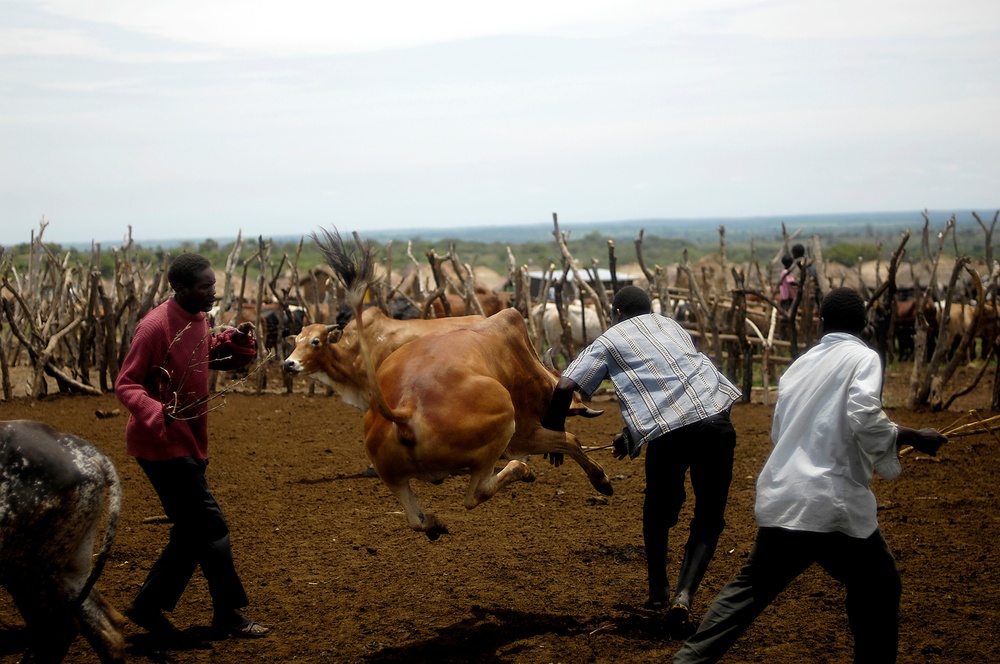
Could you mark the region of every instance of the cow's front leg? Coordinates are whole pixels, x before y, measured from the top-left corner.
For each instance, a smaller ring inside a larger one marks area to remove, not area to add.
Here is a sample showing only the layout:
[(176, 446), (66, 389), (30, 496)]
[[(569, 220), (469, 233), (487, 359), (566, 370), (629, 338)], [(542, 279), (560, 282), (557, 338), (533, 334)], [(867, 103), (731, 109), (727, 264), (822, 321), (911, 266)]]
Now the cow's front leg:
[(585, 472), (592, 486), (603, 495), (613, 495), (613, 487), (603, 467), (583, 451), (579, 439), (574, 435), (568, 432), (554, 431), (538, 426), (527, 440), (517, 442), (518, 451), (527, 454), (562, 453), (567, 455), (578, 463)]

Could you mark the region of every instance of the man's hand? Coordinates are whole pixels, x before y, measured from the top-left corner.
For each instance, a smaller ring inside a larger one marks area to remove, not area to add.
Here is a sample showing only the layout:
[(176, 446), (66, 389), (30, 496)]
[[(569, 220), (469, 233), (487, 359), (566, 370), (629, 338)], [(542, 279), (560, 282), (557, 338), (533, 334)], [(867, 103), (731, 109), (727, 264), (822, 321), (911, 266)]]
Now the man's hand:
[(543, 428), (555, 431), (565, 431), (565, 422), (572, 399), (573, 393), (577, 388), (576, 383), (562, 376), (557, 384), (550, 401), (540, 423)]
[(550, 408), (548, 412), (543, 417), (540, 423), (543, 428), (549, 430), (563, 432), (565, 431), (565, 414), (562, 414), (555, 412)]
[(627, 428), (625, 428), (613, 438), (613, 455), (615, 459), (621, 460), (627, 457), (629, 453), (628, 447), (629, 441), (629, 436)]
[(237, 342), (245, 342), (246, 338), (253, 338), (255, 331), (255, 327), (253, 323), (249, 321), (241, 322), (236, 328), (236, 332), (233, 336), (233, 340)]
[(897, 447), (908, 445), (919, 451), (931, 456), (935, 456), (939, 448), (944, 444), (948, 442), (945, 436), (933, 428), (925, 428), (918, 430), (900, 426), (897, 435)]
[(546, 458), (550, 461), (548, 462), (555, 467), (562, 465), (564, 458), (564, 453), (557, 453), (544, 453), (542, 458)]

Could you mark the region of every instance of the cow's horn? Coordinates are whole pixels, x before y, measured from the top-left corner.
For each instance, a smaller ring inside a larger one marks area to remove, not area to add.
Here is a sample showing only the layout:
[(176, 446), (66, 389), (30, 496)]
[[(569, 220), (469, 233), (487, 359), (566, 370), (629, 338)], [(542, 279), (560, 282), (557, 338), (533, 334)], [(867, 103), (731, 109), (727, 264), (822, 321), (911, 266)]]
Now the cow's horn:
[(326, 326), (326, 329), (328, 333), (330, 333), (340, 328), (339, 324), (331, 324)]
[(556, 371), (552, 358), (553, 350), (550, 346), (543, 354), (541, 360), (544, 366), (552, 371)]
[(604, 411), (602, 410), (598, 410), (592, 409), (588, 407), (584, 411), (580, 413), (581, 416), (587, 418), (593, 418), (598, 417), (602, 415)]

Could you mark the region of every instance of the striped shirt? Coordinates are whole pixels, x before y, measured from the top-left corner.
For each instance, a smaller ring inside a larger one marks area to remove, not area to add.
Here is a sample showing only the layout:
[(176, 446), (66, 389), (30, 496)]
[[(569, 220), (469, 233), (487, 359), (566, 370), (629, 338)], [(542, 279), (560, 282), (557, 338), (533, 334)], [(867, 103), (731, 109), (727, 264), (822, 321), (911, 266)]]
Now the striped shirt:
[(623, 320), (607, 330), (587, 348), (563, 371), (562, 375), (574, 381), (585, 394), (592, 395), (604, 379), (610, 379), (614, 386), (623, 417), (631, 435), (630, 457), (635, 458), (643, 445), (671, 431), (703, 420), (728, 410), (741, 395), (740, 390), (718, 371), (707, 356), (696, 350), (688, 332), (675, 321), (657, 314), (646, 314)]

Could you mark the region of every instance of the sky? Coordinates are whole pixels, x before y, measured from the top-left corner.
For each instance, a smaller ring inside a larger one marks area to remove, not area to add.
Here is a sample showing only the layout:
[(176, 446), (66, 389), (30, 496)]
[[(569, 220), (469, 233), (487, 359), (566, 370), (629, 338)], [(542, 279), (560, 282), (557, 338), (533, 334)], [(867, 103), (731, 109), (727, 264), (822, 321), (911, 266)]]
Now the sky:
[(121, 241), (131, 227), (135, 240), (306, 235), (321, 227), (352, 231), (535, 224), (559, 215), (560, 225), (629, 219), (733, 217), (933, 209), (978, 209), (991, 216), (1000, 204), (1000, 3), (995, 0), (579, 0), (479, 2), (452, 0), (333, 0), (2, 0), (0, 12), (0, 245), (27, 242), (45, 219), (44, 239), (55, 242)]

